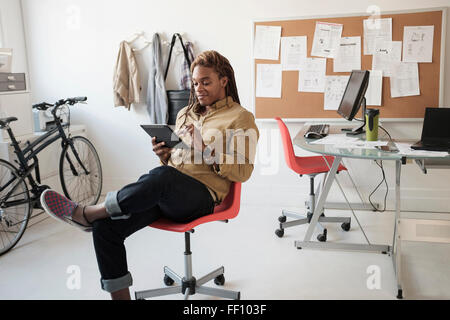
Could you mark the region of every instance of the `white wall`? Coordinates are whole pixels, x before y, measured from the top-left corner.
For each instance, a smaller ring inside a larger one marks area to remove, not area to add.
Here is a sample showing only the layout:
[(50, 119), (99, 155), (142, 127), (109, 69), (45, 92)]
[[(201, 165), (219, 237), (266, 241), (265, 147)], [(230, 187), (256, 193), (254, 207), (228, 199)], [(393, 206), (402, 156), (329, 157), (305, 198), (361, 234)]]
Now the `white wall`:
[[(89, 105), (73, 108), (74, 122), (86, 124), (88, 132), (101, 156), (105, 179), (105, 191), (122, 186), (158, 164), (156, 157), (152, 153), (150, 140), (137, 124), (149, 122), (144, 103), (134, 106), (131, 111), (113, 107), (112, 76), (120, 41), (130, 38), (135, 31), (144, 30), (149, 38), (157, 31), (167, 41), (173, 32), (184, 32), (188, 40), (195, 40), (196, 52), (211, 49), (217, 50), (229, 59), (235, 70), (242, 105), (252, 110), (252, 62), (251, 55), (252, 21), (257, 19), (340, 14), (364, 13), (369, 5), (378, 5), (382, 12), (433, 7), (449, 6), (449, 0), (410, 0), (384, 1), (350, 0), (340, 1), (278, 0), (237, 0), (219, 1), (203, 0), (129, 1), (109, 0), (22, 0), (34, 101), (53, 101), (61, 97), (77, 95), (89, 96)], [(271, 144), (272, 152), (260, 152), (254, 175), (244, 188), (256, 188), (269, 194), (258, 199), (243, 198), (244, 202), (258, 201), (279, 202), (296, 205), (299, 201), (290, 195), (307, 195), (308, 182), (306, 178), (300, 179), (285, 167), (280, 145), (272, 144), (266, 139), (276, 127), (274, 123), (258, 123), (261, 133), (260, 150), (266, 151)], [(450, 174), (441, 170), (424, 177), (415, 166), (405, 166), (403, 180), (405, 198), (422, 194), (426, 197), (435, 196), (444, 202), (444, 206), (450, 207), (448, 182)], [(349, 161), (354, 178), (366, 193), (378, 183), (381, 174), (374, 164)], [(417, 139), (420, 135), (421, 124), (404, 124), (390, 123), (385, 126), (396, 136), (407, 136)], [(147, 81), (146, 75), (150, 50), (145, 50), (138, 57), (145, 90)], [(447, 21), (445, 84), (450, 80), (450, 33)], [(272, 157), (272, 165), (278, 163), (279, 167), (275, 174), (270, 174), (266, 157)], [(290, 123), (289, 127), (293, 136), (302, 123)], [(450, 106), (450, 90), (446, 90), (444, 103)], [(393, 172), (393, 164), (385, 164), (389, 173)], [(439, 202), (428, 200), (426, 207)], [(274, 141), (279, 141), (279, 134), (275, 131)], [(381, 200), (384, 193), (380, 192), (375, 199)], [(389, 184), (393, 185), (393, 175), (389, 175)], [(344, 185), (348, 185), (348, 180), (343, 178)], [(174, 87), (173, 81), (169, 81), (169, 86)], [(262, 144), (268, 148), (261, 149)]]

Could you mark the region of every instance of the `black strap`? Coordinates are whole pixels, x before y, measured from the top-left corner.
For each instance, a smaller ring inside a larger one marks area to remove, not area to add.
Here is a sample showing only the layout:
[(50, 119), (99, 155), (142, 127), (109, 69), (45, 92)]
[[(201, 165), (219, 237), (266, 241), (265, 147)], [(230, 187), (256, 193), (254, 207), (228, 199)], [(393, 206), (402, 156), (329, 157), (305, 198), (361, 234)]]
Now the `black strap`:
[(164, 77), (164, 80), (166, 80), (168, 73), (172, 52), (175, 45), (176, 39), (178, 37), (182, 47), (186, 61), (188, 62), (189, 67), (190, 67), (192, 62), (190, 61), (189, 57), (188, 52), (183, 42), (181, 35), (177, 33), (175, 33), (172, 37), (167, 64)]

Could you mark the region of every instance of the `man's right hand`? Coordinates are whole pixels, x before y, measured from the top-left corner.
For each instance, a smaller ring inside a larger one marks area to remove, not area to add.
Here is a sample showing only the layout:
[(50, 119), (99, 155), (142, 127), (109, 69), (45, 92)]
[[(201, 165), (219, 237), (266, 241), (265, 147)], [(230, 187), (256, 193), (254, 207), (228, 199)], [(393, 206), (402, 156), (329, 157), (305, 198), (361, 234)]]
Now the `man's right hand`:
[(164, 164), (167, 164), (170, 157), (172, 148), (166, 147), (164, 142), (157, 143), (155, 137), (153, 137), (152, 140), (153, 150), (155, 153), (160, 159)]

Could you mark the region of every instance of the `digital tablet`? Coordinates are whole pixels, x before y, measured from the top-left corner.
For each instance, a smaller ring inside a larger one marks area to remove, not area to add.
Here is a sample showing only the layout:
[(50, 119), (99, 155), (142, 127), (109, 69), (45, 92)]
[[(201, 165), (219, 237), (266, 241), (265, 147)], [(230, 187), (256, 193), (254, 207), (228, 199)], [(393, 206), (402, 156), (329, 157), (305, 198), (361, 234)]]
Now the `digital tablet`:
[(151, 137), (155, 137), (157, 143), (164, 142), (166, 147), (173, 148), (188, 148), (170, 127), (169, 125), (161, 124), (153, 124), (151, 125), (140, 125)]

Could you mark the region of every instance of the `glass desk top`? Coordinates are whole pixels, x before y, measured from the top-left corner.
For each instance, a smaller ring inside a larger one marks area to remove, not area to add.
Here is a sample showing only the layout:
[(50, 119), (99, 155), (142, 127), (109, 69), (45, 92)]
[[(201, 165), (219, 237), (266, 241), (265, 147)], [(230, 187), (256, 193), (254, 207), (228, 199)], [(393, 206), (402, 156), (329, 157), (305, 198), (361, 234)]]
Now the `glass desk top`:
[[(312, 144), (311, 142), (317, 141), (314, 139), (308, 139), (303, 136), (310, 124), (306, 123), (293, 140), (293, 144), (307, 151), (325, 155), (365, 159), (388, 160), (401, 160), (402, 158), (413, 159), (450, 159), (450, 154), (441, 157), (421, 155), (404, 155), (397, 152), (389, 152), (376, 149), (348, 148), (337, 148), (331, 144)], [(348, 124), (330, 124), (329, 134), (342, 134), (341, 129), (349, 127)], [(382, 130), (379, 134), (379, 141), (389, 141), (388, 137)], [(413, 144), (417, 141), (409, 141), (405, 140), (399, 141), (394, 140), (394, 142), (404, 142)], [(360, 135), (354, 136), (364, 141), (366, 135), (362, 134)]]

